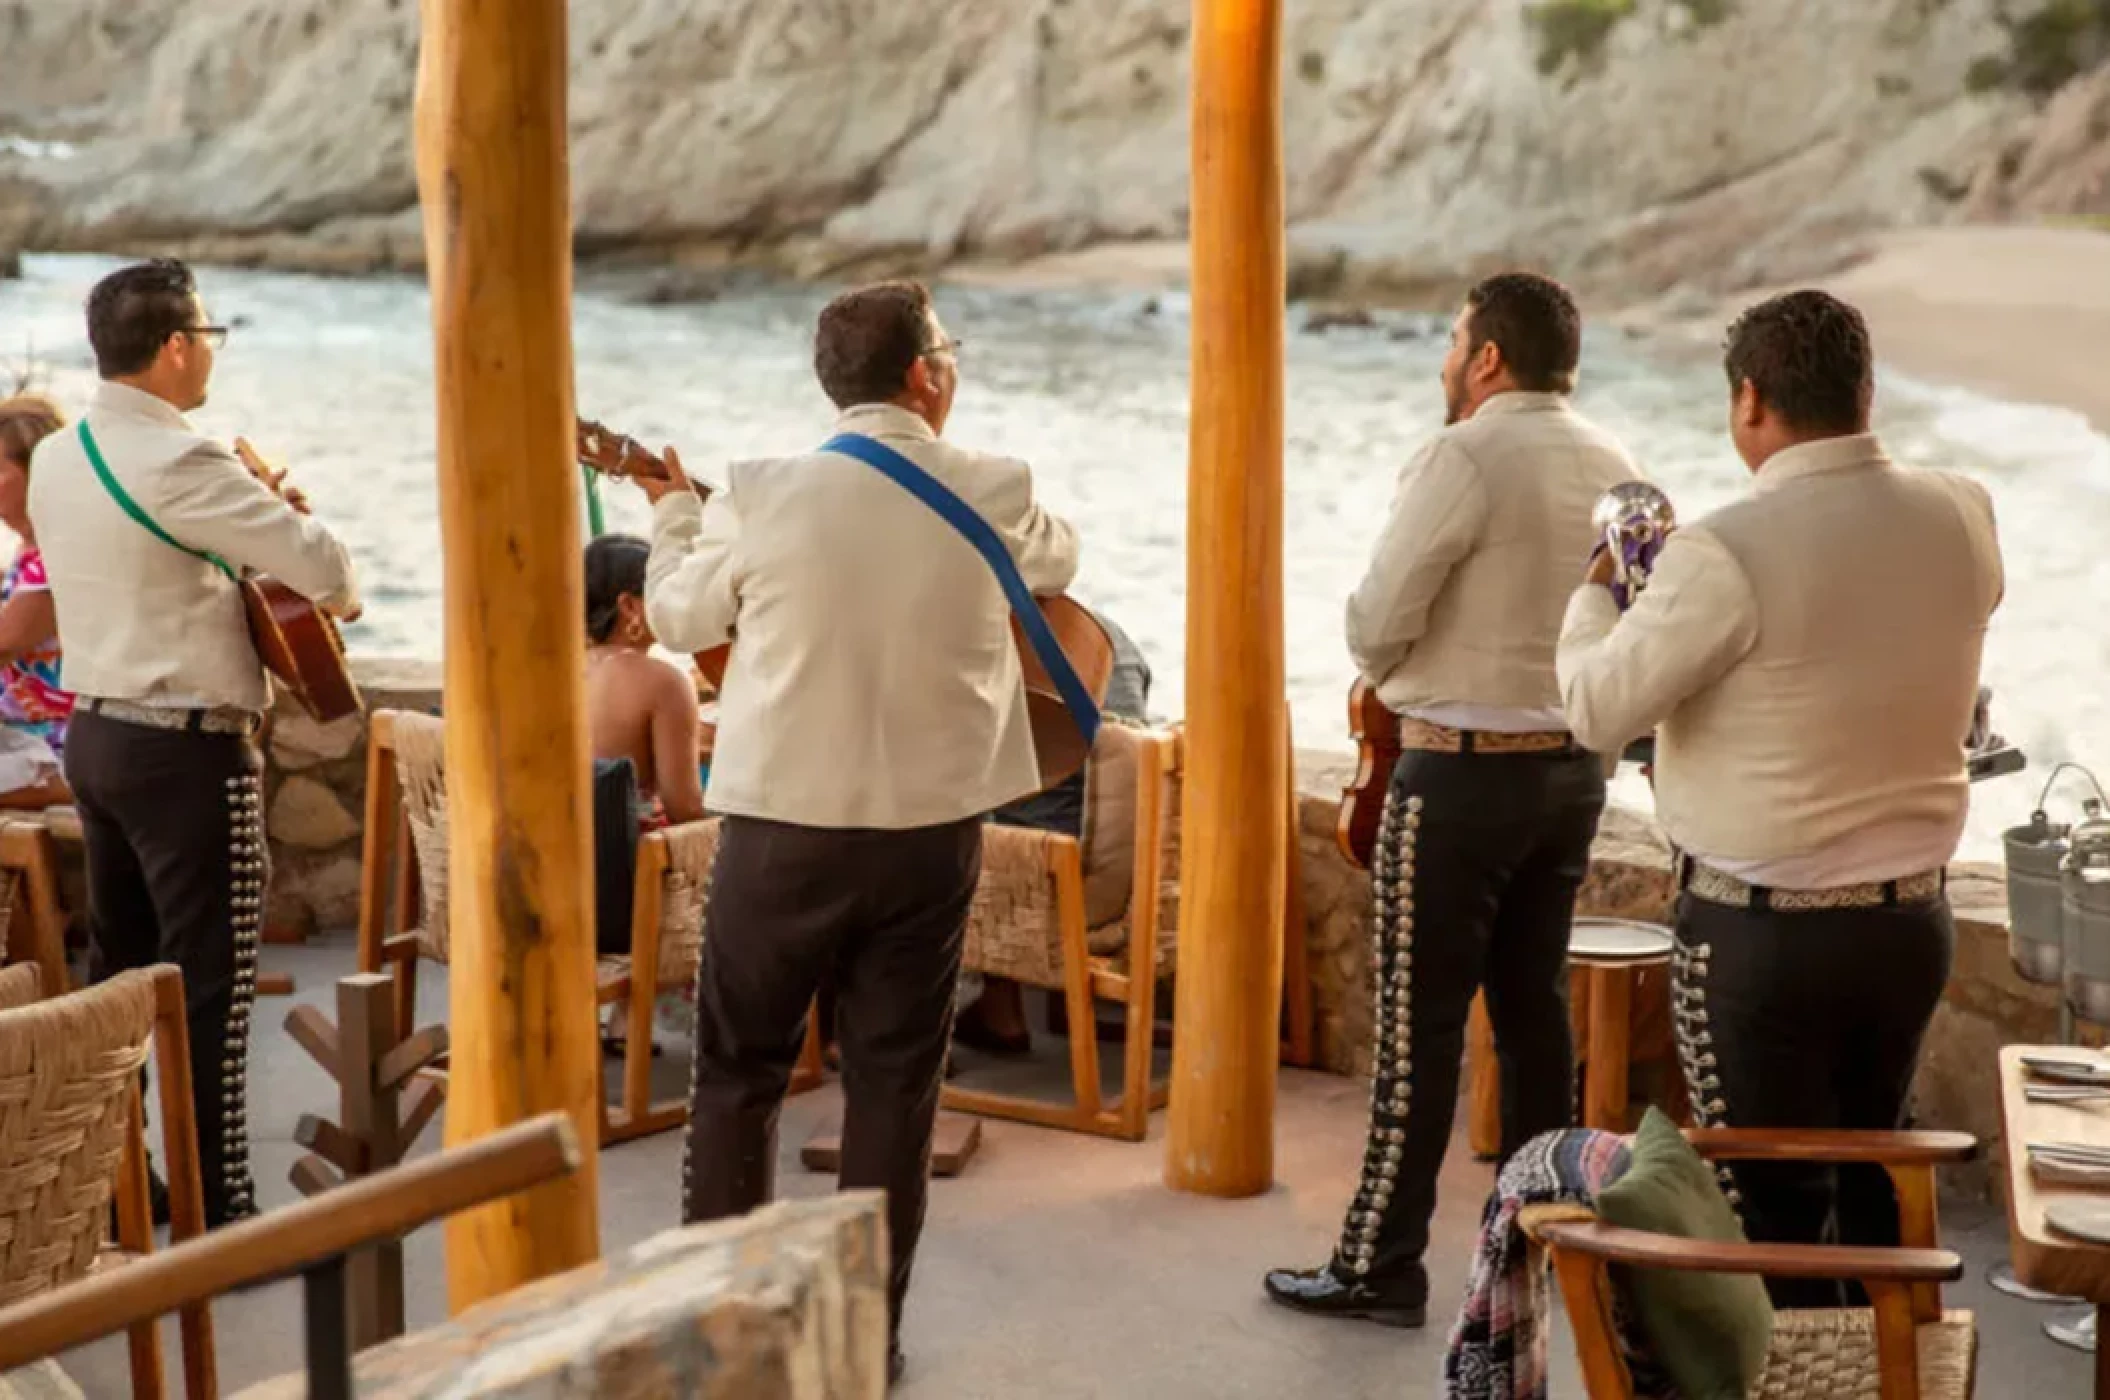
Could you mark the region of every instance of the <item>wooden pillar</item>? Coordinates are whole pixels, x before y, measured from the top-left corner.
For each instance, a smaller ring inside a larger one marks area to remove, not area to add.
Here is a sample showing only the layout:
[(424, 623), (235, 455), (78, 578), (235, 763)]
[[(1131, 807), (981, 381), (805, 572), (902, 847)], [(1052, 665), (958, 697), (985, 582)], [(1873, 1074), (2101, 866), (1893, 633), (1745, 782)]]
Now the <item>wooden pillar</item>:
[(444, 1137), (452, 1147), (553, 1109), (570, 1114), (584, 1160), (575, 1175), (453, 1218), (446, 1225), (450, 1303), (455, 1310), (596, 1257), (598, 1048), (595, 1019), (588, 740), (584, 720), (580, 495), (575, 461), (566, 118), (566, 0), (424, 0), (416, 147), (435, 335), (441, 523), (445, 559), (445, 705), (450, 852), (452, 1066)]
[(1282, 611), (1282, 370), (1285, 279), (1280, 101), (1280, 0), (1193, 0), (1191, 277), (1192, 313), (1186, 728), (1180, 956), (1165, 1180), (1172, 1188), (1225, 1197), (1256, 1194), (1270, 1187), (1287, 854), (1288, 792)]

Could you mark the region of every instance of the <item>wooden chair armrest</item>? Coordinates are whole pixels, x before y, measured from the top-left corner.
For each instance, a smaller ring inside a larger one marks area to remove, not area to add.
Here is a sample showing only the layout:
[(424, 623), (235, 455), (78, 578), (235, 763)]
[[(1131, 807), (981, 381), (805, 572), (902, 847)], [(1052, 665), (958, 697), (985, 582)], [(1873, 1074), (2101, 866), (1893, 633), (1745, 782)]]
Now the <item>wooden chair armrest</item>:
[(1552, 1247), (1628, 1265), (1675, 1270), (1756, 1274), (1771, 1277), (1818, 1278), (1907, 1283), (1955, 1281), (1963, 1276), (1963, 1260), (1951, 1250), (1699, 1241), (1592, 1222), (1546, 1222), (1536, 1226), (1536, 1236)]
[(1948, 1131), (1871, 1131), (1755, 1128), (1696, 1128), (1687, 1130), (1687, 1139), (1702, 1156), (1724, 1160), (1761, 1160), (1836, 1163), (1866, 1163), (1903, 1166), (1930, 1166), (1971, 1161), (1977, 1156), (1978, 1142), (1968, 1133)]

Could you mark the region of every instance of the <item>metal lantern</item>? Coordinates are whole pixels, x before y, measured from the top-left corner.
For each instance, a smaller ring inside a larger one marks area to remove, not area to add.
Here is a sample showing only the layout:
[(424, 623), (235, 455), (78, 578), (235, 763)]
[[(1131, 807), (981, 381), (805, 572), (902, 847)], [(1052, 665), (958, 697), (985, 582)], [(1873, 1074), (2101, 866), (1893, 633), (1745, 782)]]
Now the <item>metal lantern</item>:
[[(2068, 851), (2069, 824), (2051, 822), (2044, 810), (2038, 809), (2027, 825), (2010, 828), (2003, 833), (2005, 856), (2010, 958), (2016, 971), (2025, 981), (2045, 985), (2061, 985), (2063, 964), (2063, 928), (2061, 866)], [(2100, 808), (2091, 800), (2089, 808)]]
[(2095, 814), (2074, 826), (2068, 837), (2068, 850), (2061, 863), (2063, 966), (2066, 998), (2075, 1015), (2098, 1024), (2110, 1024), (2110, 820), (2101, 816), (2099, 803)]

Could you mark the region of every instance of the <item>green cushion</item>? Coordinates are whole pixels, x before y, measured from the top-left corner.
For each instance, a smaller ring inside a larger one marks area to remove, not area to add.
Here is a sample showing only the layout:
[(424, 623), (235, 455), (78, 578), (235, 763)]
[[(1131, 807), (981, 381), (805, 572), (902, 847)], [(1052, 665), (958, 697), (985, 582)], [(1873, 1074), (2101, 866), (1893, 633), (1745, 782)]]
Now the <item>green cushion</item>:
[[(1658, 1362), (1686, 1400), (1742, 1400), (1761, 1379), (1773, 1326), (1773, 1309), (1760, 1276), (1615, 1267), (1615, 1273)], [(1651, 1106), (1632, 1141), (1630, 1169), (1600, 1193), (1595, 1204), (1599, 1219), (1616, 1226), (1698, 1240), (1743, 1242), (1746, 1237), (1709, 1164), (1693, 1149), (1670, 1119)]]

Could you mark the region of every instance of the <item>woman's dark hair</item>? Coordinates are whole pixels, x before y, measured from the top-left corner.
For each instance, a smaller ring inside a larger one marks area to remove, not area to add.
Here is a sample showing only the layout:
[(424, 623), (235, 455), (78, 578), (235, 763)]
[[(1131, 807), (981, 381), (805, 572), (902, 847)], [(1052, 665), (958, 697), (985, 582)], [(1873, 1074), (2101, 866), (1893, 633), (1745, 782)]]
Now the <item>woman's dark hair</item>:
[(605, 534), (591, 541), (585, 550), (585, 622), (589, 641), (602, 644), (611, 638), (619, 620), (619, 600), (625, 595), (643, 596), (649, 545), (639, 537), (623, 534)]
[(142, 373), (153, 364), (163, 345), (173, 336), (194, 325), (196, 284), (190, 270), (179, 260), (161, 258), (123, 268), (104, 277), (91, 291), (87, 305), (88, 332), (101, 377), (107, 379)]

